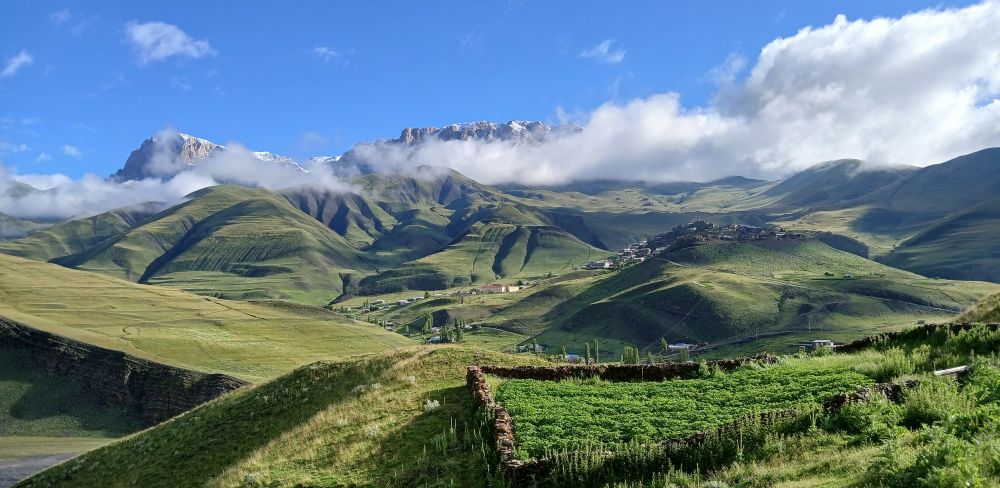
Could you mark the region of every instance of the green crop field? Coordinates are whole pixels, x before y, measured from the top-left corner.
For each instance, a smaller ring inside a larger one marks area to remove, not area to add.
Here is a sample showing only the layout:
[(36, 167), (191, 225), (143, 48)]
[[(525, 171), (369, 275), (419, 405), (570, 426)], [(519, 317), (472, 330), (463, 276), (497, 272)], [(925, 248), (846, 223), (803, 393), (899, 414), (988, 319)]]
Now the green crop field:
[(509, 410), (515, 425), (516, 446), (521, 457), (536, 457), (553, 450), (569, 450), (592, 444), (654, 443), (670, 438), (683, 436), (722, 425), (752, 413), (815, 405), (831, 395), (854, 390), (874, 382), (858, 372), (838, 369), (814, 370), (785, 367), (769, 367), (762, 369), (749, 369), (702, 379), (680, 379), (657, 382), (613, 383), (587, 380), (571, 381), (500, 380), (495, 399)]
[(172, 288), (137, 284), (99, 274), (63, 268), (57, 265), (0, 255), (0, 315), (49, 332), (168, 364), (204, 371), (226, 373), (252, 381), (261, 381), (313, 361), (379, 351), (413, 343), (406, 338), (369, 325), (351, 321), (319, 308), (304, 306), (292, 308), (287, 305), (230, 301), (200, 296)]

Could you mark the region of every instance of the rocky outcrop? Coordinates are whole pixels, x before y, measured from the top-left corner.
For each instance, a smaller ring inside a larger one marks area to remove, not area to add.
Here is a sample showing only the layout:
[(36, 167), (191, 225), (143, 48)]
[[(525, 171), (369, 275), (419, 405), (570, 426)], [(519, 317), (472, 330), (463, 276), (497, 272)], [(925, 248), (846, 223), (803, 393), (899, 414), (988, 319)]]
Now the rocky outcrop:
[(0, 354), (4, 350), (21, 350), (27, 352), (36, 366), (47, 374), (70, 379), (92, 394), (103, 404), (128, 410), (135, 413), (148, 425), (154, 425), (219, 396), (247, 385), (244, 381), (222, 374), (209, 374), (170, 366), (41, 331), (8, 319), (0, 318)]
[[(124, 166), (109, 178), (113, 181), (121, 182), (151, 178), (168, 178), (193, 167), (211, 157), (227, 151), (227, 147), (198, 137), (169, 131), (164, 131), (147, 139), (135, 150), (131, 152)], [(251, 152), (250, 156), (258, 160), (302, 171), (306, 171), (289, 157), (278, 155), (268, 152)]]

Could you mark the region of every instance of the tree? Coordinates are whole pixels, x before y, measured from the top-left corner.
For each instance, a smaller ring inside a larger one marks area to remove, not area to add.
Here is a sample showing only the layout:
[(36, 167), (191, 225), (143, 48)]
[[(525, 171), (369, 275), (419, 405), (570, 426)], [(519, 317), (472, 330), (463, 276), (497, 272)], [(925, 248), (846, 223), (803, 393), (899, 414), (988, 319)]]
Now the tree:
[(429, 334), (432, 332), (433, 320), (431, 315), (427, 315), (424, 322), (421, 332), (423, 334)]
[(648, 354), (648, 360), (647, 358), (648, 364), (652, 365), (655, 364), (654, 356), (653, 355), (651, 351)]
[(640, 359), (640, 354), (638, 349), (634, 347), (630, 346), (625, 346), (622, 353), (621, 360), (623, 364), (638, 364)]
[(424, 294), (424, 298), (427, 299), (431, 297), (431, 295), (430, 291), (425, 291)]
[(591, 346), (589, 342), (585, 344), (585, 360), (586, 364), (590, 364), (591, 362)]
[(660, 339), (660, 343), (661, 351), (665, 353), (670, 350), (669, 349), (669, 345), (665, 337)]
[(565, 362), (568, 358), (568, 356), (567, 351), (565, 346), (561, 346), (561, 351), (562, 358)]
[(464, 330), (463, 332), (463, 327), (459, 325), (456, 325), (455, 334), (455, 341), (458, 342), (462, 342), (463, 338)]
[(596, 337), (594, 340), (594, 353), (595, 363), (599, 363), (600, 361), (600, 345), (599, 341)]

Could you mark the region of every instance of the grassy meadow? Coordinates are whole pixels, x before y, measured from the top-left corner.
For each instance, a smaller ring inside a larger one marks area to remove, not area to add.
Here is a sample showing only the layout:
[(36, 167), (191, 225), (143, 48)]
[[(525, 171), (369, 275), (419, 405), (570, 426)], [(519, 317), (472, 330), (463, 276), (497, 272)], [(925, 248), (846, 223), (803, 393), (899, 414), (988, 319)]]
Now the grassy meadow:
[(0, 255), (0, 315), (49, 332), (164, 363), (202, 371), (225, 373), (254, 382), (273, 377), (310, 362), (380, 351), (413, 343), (399, 334), (391, 334), (373, 326), (352, 321), (315, 307), (231, 301), (196, 295), (173, 288), (137, 284), (99, 274), (67, 269), (57, 265)]

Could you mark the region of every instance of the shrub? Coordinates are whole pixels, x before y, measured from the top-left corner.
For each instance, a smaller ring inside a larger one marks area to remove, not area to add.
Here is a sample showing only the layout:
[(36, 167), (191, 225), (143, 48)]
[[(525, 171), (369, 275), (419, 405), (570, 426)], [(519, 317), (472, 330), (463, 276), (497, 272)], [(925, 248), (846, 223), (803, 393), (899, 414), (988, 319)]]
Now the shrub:
[(438, 410), (441, 408), (440, 401), (428, 399), (424, 402), (423, 409), (425, 413), (430, 413)]
[(972, 444), (963, 441), (939, 427), (933, 427), (922, 432), (920, 440), (926, 443), (925, 447), (919, 451), (915, 462), (908, 470), (910, 475), (908, 479), (917, 481), (917, 486), (938, 487), (985, 487), (987, 482), (980, 467), (976, 462), (977, 454)]
[(857, 440), (861, 442), (881, 442), (895, 437), (898, 425), (902, 417), (902, 407), (894, 404), (882, 395), (877, 395), (868, 401), (847, 404), (837, 413), (827, 419), (827, 428), (844, 431), (858, 436)]
[(960, 390), (957, 382), (949, 379), (927, 377), (916, 387), (904, 393), (903, 412), (902, 424), (914, 428), (924, 425), (928, 425), (948, 419), (951, 415), (967, 415), (975, 412), (975, 401), (967, 393)]

